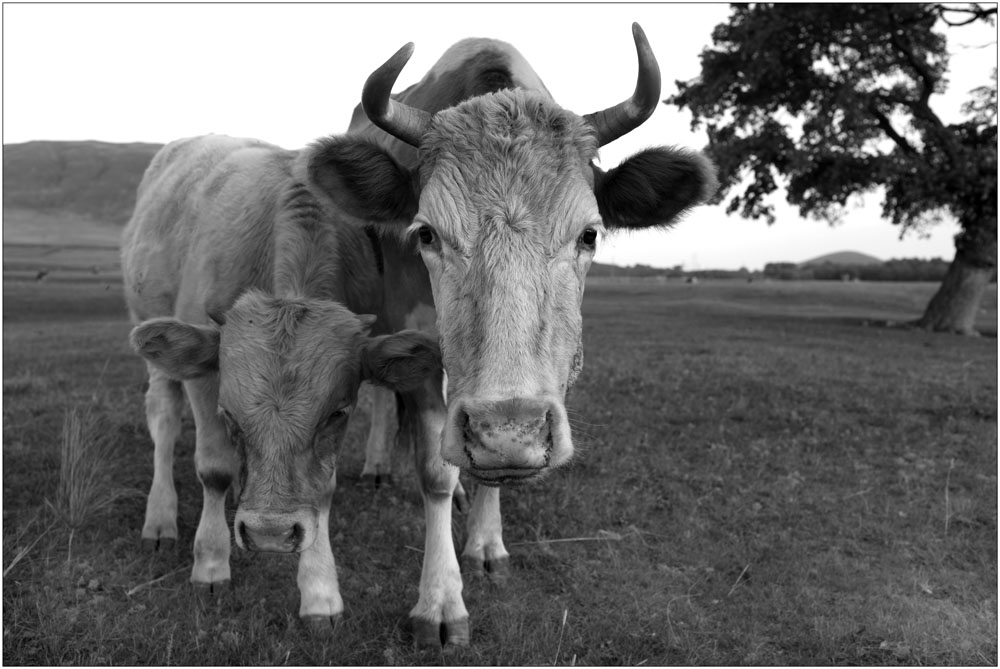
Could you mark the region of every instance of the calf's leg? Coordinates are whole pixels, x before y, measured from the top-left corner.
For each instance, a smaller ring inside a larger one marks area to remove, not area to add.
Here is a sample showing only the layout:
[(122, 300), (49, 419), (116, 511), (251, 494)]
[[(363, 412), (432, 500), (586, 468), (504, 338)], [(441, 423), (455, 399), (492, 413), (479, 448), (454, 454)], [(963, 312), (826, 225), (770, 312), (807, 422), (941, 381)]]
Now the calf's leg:
[(148, 363), (149, 385), (145, 398), (147, 425), (154, 444), (154, 470), (152, 483), (147, 501), (145, 520), (141, 535), (143, 548), (149, 550), (174, 548), (177, 538), (177, 497), (173, 477), (174, 448), (181, 431), (181, 416), (183, 397), (180, 382), (170, 378), (158, 368)]
[(239, 456), (230, 442), (223, 424), (217, 413), (218, 393), (218, 377), (216, 373), (184, 382), (194, 416), (196, 427), (196, 447), (195, 458), (196, 470), (203, 489), (203, 506), (194, 544), (194, 563), (191, 575), (192, 583), (213, 588), (230, 580), (230, 536), (225, 514), (225, 499), (227, 490), (237, 479), (239, 471)]
[(330, 634), (336, 622), (341, 618), (344, 607), (340, 592), (334, 557), (329, 535), (329, 521), (330, 507), (335, 481), (332, 480), (330, 494), (324, 497), (319, 509), (318, 518), (318, 531), (315, 541), (300, 554), (297, 579), (300, 595), (300, 605), (299, 616), (311, 631), (324, 635)]

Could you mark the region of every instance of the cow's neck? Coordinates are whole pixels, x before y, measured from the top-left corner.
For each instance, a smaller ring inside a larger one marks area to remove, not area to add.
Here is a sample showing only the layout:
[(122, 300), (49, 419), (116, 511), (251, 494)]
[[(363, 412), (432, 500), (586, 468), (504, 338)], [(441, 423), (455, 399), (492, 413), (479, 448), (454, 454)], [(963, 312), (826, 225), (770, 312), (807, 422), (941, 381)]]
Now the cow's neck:
[(336, 220), (301, 180), (291, 179), (279, 200), (274, 227), (274, 254), (273, 293), (279, 297), (307, 297), (339, 302), (356, 313), (378, 313), (381, 308), (381, 278), (377, 272), (371, 243), (362, 230)]
[(274, 274), (274, 294), (279, 297), (307, 297), (343, 301), (343, 289), (340, 281), (342, 274), (335, 249), (337, 241), (336, 229), (326, 223), (323, 211), (312, 192), (303, 183), (292, 181), (282, 195), (275, 222), (274, 237), (275, 251)]

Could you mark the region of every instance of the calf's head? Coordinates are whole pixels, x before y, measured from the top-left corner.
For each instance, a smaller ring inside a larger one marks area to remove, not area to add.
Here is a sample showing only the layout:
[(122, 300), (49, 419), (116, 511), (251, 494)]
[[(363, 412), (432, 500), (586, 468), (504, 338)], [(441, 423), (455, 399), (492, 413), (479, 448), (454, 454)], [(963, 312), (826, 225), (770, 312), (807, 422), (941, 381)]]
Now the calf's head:
[(659, 102), (659, 67), (639, 26), (633, 28), (639, 60), (639, 76), (634, 96), (619, 105), (584, 117), (561, 108), (543, 91), (503, 90), (473, 98), (432, 115), (389, 98), (389, 92), (413, 49), (408, 44), (368, 78), (362, 100), (371, 122), (419, 149), (420, 163), (412, 173), (373, 145), (362, 151), (355, 140), (329, 139), (313, 147), (309, 166), (314, 183), (362, 218), (387, 220), (385, 209), (366, 209), (360, 196), (393, 183), (400, 227), (413, 236), (430, 277), (448, 386), (449, 412), (442, 439), (443, 456), (487, 484), (517, 483), (537, 477), (571, 458), (573, 445), (564, 405), (566, 392), (583, 366), (581, 307), (585, 278), (601, 236), (607, 231), (670, 226), (686, 209), (711, 197), (716, 185), (713, 165), (700, 154), (671, 148), (648, 148), (607, 173), (593, 165), (600, 147), (643, 123)]
[(402, 391), (413, 387), (441, 366), (437, 344), (421, 332), (407, 331), (380, 337), (366, 336), (375, 317), (356, 316), (338, 303), (311, 299), (279, 299), (250, 290), (226, 313), (221, 327), (206, 327), (164, 317), (146, 321), (131, 331), (132, 346), (145, 358), (179, 380), (218, 375), (218, 412), (225, 423), (229, 439), (241, 455), (241, 494), (234, 528), (237, 541), (242, 548), (283, 552), (304, 550), (314, 542), (321, 508), (327, 508), (335, 485), (336, 455), (362, 379)]

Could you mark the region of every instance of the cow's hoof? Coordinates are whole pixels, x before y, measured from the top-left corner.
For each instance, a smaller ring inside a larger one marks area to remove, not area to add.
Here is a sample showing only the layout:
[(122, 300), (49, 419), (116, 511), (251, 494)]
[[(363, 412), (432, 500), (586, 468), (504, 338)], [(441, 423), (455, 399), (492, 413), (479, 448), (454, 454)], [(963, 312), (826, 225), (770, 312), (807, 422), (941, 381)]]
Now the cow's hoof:
[(204, 582), (192, 581), (192, 585), (196, 594), (200, 598), (217, 598), (232, 592), (232, 585), (229, 579), (221, 581), (213, 582)]
[(472, 576), (486, 576), (492, 583), (503, 584), (508, 580), (511, 574), (510, 560), (508, 556), (486, 559), (473, 555), (461, 555), (461, 569), (463, 573)]
[(365, 473), (361, 475), (360, 483), (364, 488), (377, 489), (381, 487), (392, 487), (394, 484), (392, 475), (388, 473), (382, 474), (377, 474)]
[(470, 637), (468, 617), (459, 620), (435, 622), (415, 618), (411, 618), (414, 640), (418, 648), (440, 648), (445, 644), (457, 646), (468, 646)]
[(141, 548), (143, 552), (151, 553), (156, 552), (171, 552), (175, 550), (176, 546), (176, 538), (165, 537), (155, 538), (147, 538), (143, 537), (141, 541)]
[(310, 635), (325, 638), (332, 637), (342, 620), (343, 616), (339, 614), (334, 616), (314, 615), (304, 616), (300, 618), (304, 626)]

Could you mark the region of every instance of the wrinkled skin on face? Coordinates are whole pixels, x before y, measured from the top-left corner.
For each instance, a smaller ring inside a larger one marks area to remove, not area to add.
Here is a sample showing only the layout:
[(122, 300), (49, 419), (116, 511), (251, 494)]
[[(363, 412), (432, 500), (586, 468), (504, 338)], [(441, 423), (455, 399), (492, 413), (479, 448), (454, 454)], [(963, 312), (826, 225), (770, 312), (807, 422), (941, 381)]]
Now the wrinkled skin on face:
[(393, 185), (392, 207), (400, 219), (412, 219), (408, 228), (428, 272), (447, 379), (448, 413), (442, 433), (442, 456), (488, 485), (514, 484), (535, 479), (572, 458), (573, 446), (564, 404), (566, 392), (582, 369), (581, 306), (585, 277), (603, 231), (670, 226), (689, 208), (710, 198), (716, 185), (713, 165), (698, 153), (660, 146), (637, 153), (606, 173), (593, 165), (599, 145), (593, 127), (583, 118), (558, 106), (545, 93), (501, 89), (434, 113), (420, 139), (416, 172), (407, 171), (377, 146), (330, 138), (317, 145), (310, 159), (311, 170), (335, 164), (336, 182), (314, 177), (318, 189), (334, 193), (353, 215), (363, 218), (370, 209), (366, 203), (386, 184)]
[(470, 109), (484, 100), (474, 100), (439, 114), (425, 144), (420, 205), (412, 227), (420, 242), (420, 252), (430, 274), (449, 385), (448, 396), (452, 409), (444, 440), (444, 456), (455, 464), (491, 469), (485, 482), (510, 482), (564, 462), (573, 452), (562, 402), (582, 363), (580, 307), (586, 275), (603, 225), (594, 194), (590, 160), (596, 156), (596, 142), (589, 128), (577, 117), (522, 93), (506, 92), (512, 98), (505, 109), (502, 93), (490, 99), (491, 107)]

